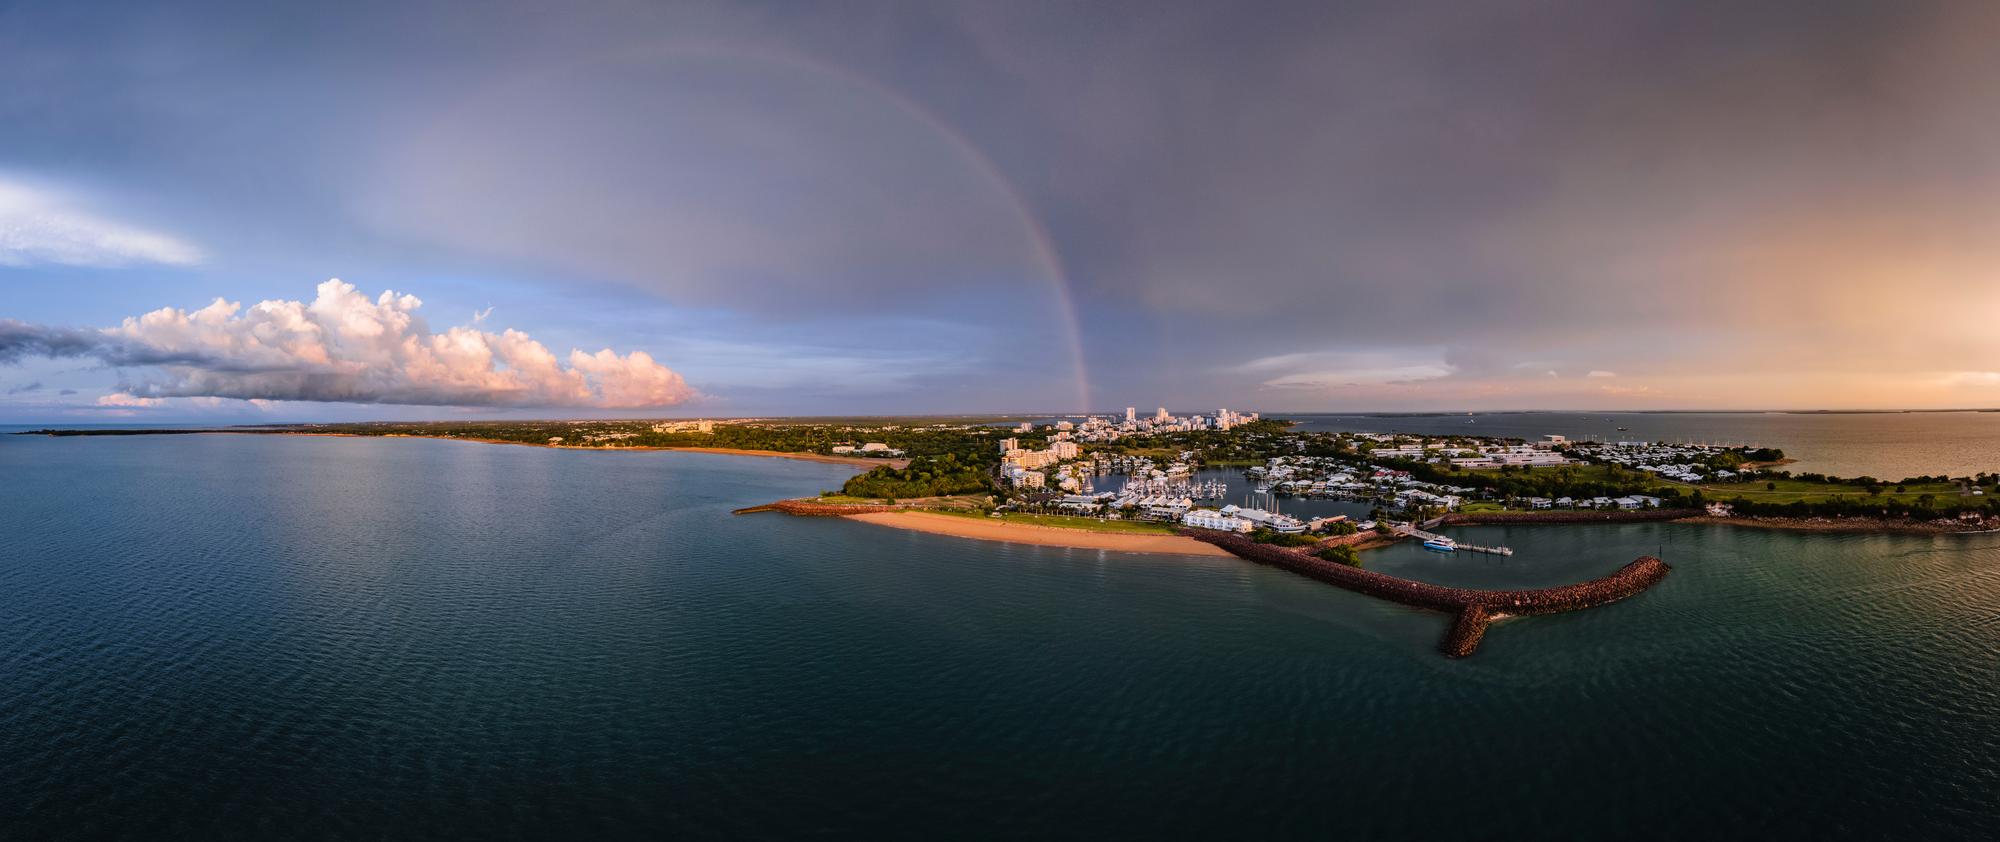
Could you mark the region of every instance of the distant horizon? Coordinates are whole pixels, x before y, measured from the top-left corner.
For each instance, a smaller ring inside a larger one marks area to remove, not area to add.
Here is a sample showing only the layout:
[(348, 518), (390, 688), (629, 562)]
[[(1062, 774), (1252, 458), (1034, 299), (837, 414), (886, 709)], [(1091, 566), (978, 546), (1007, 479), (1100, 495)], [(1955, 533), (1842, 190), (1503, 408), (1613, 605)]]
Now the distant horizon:
[[(571, 416), (551, 415), (510, 417), (490, 416), (343, 419), (263, 420), (176, 418), (79, 421), (54, 419), (0, 421), (0, 427), (40, 426), (54, 428), (110, 427), (125, 428), (154, 426), (167, 427), (209, 426), (224, 427), (372, 424), (635, 422), (652, 421), (707, 420), (783, 421), (796, 420), (956, 419), (1024, 420), (1042, 418), (1110, 417), (1122, 414), (1122, 409), (1115, 411), (1071, 412), (1004, 411), (1000, 412), (784, 414), (728, 415), (712, 414)], [(1298, 411), (1243, 409), (1239, 411), (1258, 412), (1265, 419), (1290, 419), (1305, 416), (1369, 417), (1374, 418), (1557, 414), (1586, 415), (1859, 415), (1997, 413), (2000, 408), (1953, 408), (1839, 409), (1575, 409)], [(1180, 415), (1212, 411), (1167, 408), (1170, 413)]]

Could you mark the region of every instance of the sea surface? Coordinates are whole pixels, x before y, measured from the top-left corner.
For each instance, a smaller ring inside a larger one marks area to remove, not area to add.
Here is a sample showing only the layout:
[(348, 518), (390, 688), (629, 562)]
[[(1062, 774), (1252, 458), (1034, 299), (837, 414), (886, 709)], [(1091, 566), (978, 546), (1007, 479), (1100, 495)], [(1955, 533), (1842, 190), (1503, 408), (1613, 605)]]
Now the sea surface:
[(1990, 839), (2000, 835), (2000, 536), (1839, 536), (1663, 524), (1457, 529), (1461, 539), (1514, 546), (1514, 558), (1432, 554), (1406, 545), (1367, 554), (1371, 568), (1441, 583), (1495, 587), (1553, 584), (1604, 574), (1647, 552), (1675, 565), (1665, 582), (1629, 601), (1576, 614), (1502, 620), (1462, 662), (1436, 653), (1446, 620), (1228, 558), (1137, 555), (976, 542), (839, 520), (729, 515), (737, 507), (838, 486), (844, 466), (702, 454), (582, 452), (430, 440), (199, 435), (116, 438), (0, 437), (0, 834), (8, 839), (331, 838), (1806, 838)]
[(1536, 439), (1551, 434), (1596, 441), (1642, 440), (1778, 447), (1797, 462), (1784, 469), (1847, 477), (1868, 476), (1889, 480), (1931, 475), (1968, 476), (1984, 472), (2000, 472), (2000, 412), (1956, 412), (1822, 413), (1594, 413), (1548, 412), (1425, 414), (1270, 414), (1297, 421), (1302, 431), (1398, 432), (1431, 435), (1461, 434)]

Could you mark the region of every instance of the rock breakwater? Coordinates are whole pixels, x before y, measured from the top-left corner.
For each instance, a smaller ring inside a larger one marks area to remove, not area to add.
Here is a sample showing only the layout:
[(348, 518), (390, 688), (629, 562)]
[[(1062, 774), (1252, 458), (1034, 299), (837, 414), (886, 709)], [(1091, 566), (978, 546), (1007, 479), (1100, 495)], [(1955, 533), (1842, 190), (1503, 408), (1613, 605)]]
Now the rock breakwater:
[(1360, 593), (1406, 605), (1453, 614), (1456, 620), (1439, 647), (1448, 657), (1464, 657), (1476, 650), (1490, 621), (1497, 615), (1547, 614), (1578, 610), (1616, 601), (1637, 594), (1664, 578), (1671, 568), (1657, 557), (1643, 556), (1608, 576), (1580, 583), (1549, 588), (1517, 590), (1483, 590), (1449, 587), (1414, 581), (1325, 560), (1294, 550), (1256, 542), (1240, 535), (1202, 530), (1189, 530), (1185, 533), (1250, 561), (1279, 568)]

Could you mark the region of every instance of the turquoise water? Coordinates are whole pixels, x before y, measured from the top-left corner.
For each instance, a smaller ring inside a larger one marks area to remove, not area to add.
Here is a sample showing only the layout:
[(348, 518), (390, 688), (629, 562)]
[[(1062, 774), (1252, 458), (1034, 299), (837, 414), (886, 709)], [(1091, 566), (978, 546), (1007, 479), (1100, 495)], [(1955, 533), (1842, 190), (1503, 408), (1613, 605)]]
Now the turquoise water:
[(2000, 815), (2000, 537), (1829, 536), (1657, 524), (1457, 530), (1461, 538), (1517, 548), (1507, 560), (1394, 548), (1369, 555), (1374, 568), (1456, 585), (1531, 586), (1603, 574), (1643, 553), (1661, 552), (1676, 570), (1653, 591), (1601, 610), (1499, 622), (1476, 657), (1450, 662), (1434, 652), (1445, 620), (1230, 559), (1133, 555), (973, 542), (839, 521), (727, 515), (734, 507), (837, 485), (841, 466), (680, 453), (597, 453), (417, 440), (191, 436), (0, 440), (0, 808), (8, 838), (1097, 837), (1849, 837), (1992, 838)]

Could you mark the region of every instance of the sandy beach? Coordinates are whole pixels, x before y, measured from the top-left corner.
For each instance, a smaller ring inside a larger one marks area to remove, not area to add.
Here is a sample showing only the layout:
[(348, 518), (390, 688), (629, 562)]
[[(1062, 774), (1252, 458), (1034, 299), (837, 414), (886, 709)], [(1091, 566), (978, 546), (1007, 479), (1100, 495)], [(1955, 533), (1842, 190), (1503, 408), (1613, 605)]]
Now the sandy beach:
[(847, 515), (848, 519), (890, 527), (960, 537), (1038, 545), (1144, 553), (1213, 556), (1230, 556), (1228, 552), (1207, 543), (1183, 536), (1110, 533), (1004, 522), (996, 519), (979, 519), (914, 511), (901, 511)]

